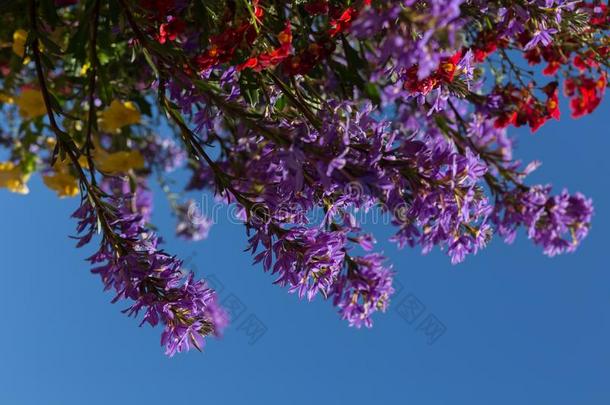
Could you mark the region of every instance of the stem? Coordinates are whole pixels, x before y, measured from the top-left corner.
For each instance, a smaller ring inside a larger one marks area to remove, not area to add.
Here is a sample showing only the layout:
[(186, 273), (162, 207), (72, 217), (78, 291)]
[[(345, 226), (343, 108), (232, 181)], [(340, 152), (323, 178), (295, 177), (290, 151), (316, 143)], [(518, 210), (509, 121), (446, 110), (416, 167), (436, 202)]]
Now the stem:
[(46, 82), (42, 66), (38, 41), (39, 34), (37, 29), (36, 0), (29, 0), (31, 30), (35, 34), (35, 38), (32, 44), (32, 49), (38, 80), (45, 105), (51, 128), (57, 138), (59, 145), (67, 154), (79, 176), (80, 181), (87, 191), (87, 195), (93, 200), (97, 216), (101, 224), (105, 237), (110, 239), (118, 252), (122, 252), (122, 246), (119, 242), (118, 236), (114, 233), (106, 216), (101, 199), (87, 178), (79, 162), (77, 153), (78, 149), (68, 134), (61, 130), (56, 121), (51, 101), (51, 97)]
[(92, 184), (95, 185), (95, 171), (91, 151), (93, 147), (92, 136), (93, 123), (96, 121), (95, 97), (96, 79), (99, 62), (97, 54), (97, 36), (99, 20), (100, 0), (96, 0), (93, 9), (93, 22), (91, 30), (90, 51), (91, 69), (89, 77), (89, 95), (88, 99), (89, 107), (89, 111), (87, 125), (85, 145), (85, 154), (87, 158), (90, 174)]

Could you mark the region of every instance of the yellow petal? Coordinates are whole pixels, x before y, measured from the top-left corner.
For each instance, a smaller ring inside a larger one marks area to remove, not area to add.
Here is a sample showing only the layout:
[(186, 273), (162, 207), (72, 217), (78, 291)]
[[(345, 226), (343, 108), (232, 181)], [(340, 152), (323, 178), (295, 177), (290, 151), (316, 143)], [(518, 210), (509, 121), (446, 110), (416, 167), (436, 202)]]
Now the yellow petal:
[(23, 174), (20, 168), (11, 162), (0, 162), (0, 188), (7, 188), (9, 191), (20, 194), (25, 194), (29, 193), (29, 189), (26, 183), (30, 176)]
[(123, 103), (117, 100), (113, 100), (108, 108), (105, 109), (100, 115), (101, 120), (100, 123), (100, 127), (104, 132), (115, 133), (121, 128), (125, 126), (139, 123), (141, 117), (139, 112), (133, 103), (129, 102), (125, 102)]
[(8, 104), (12, 104), (14, 103), (14, 99), (11, 95), (3, 93), (0, 92), (0, 102), (3, 103)]
[(22, 91), (20, 95), (16, 99), (16, 103), (19, 108), (20, 115), (25, 119), (32, 119), (46, 114), (46, 108), (42, 94), (40, 91), (32, 89), (27, 89)]
[(56, 191), (60, 198), (69, 197), (73, 197), (79, 194), (79, 189), (77, 180), (72, 175), (63, 172), (59, 172), (52, 175), (43, 176), (43, 181), (46, 186), (52, 190)]
[(28, 35), (27, 31), (21, 29), (17, 29), (13, 34), (13, 43), (12, 48), (13, 52), (19, 56), (19, 57), (23, 57), (25, 52), (25, 45)]
[(79, 74), (80, 72), (80, 76), (85, 76), (90, 67), (90, 63), (88, 62), (86, 62), (81, 68)]
[[(53, 170), (58, 173), (69, 173), (69, 170), (72, 166), (72, 161), (68, 158), (61, 160), (58, 158), (53, 166)], [(84, 169), (89, 169), (88, 160), (85, 155), (81, 155), (78, 160), (80, 167)]]
[(104, 154), (96, 154), (96, 160), (97, 168), (103, 172), (110, 174), (124, 173), (132, 169), (140, 169), (144, 168), (144, 159), (139, 151), (121, 151), (119, 152)]

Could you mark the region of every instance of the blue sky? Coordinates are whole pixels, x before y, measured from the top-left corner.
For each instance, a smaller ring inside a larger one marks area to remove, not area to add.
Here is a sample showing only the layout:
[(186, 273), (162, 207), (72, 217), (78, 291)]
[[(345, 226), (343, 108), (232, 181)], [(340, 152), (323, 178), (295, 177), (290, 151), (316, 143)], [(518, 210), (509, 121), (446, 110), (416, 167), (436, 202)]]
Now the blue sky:
[[(68, 217), (78, 204), (76, 199), (59, 200), (35, 177), (30, 196), (22, 197), (0, 190), (0, 219), (2, 332), (0, 336), (0, 405), (128, 404), (257, 403), (323, 404), (334, 403), (469, 404), (601, 405), (610, 403), (610, 274), (607, 264), (610, 194), (608, 175), (610, 171), (608, 122), (610, 103), (606, 103), (592, 116), (575, 121), (566, 116), (561, 123), (551, 122), (534, 135), (525, 130), (517, 131), (519, 139), (517, 154), (525, 160), (540, 159), (545, 164), (529, 179), (583, 192), (594, 199), (596, 212), (590, 235), (576, 254), (548, 259), (522, 235), (509, 247), (496, 238), (486, 250), (455, 267), (444, 254), (436, 252), (424, 257), (418, 250), (399, 250), (382, 239), (391, 230), (378, 228), (380, 247), (392, 259), (402, 288), (386, 315), (377, 316), (372, 330), (357, 330), (347, 327), (328, 303), (317, 300), (309, 305), (270, 283), (273, 279), (251, 263), (242, 226), (222, 222), (213, 228), (209, 240), (192, 245), (172, 238), (173, 220), (161, 195), (157, 197), (155, 221), (167, 239), (166, 249), (187, 259), (200, 276), (207, 275), (222, 285), (221, 298), (237, 310), (238, 317), (221, 341), (210, 341), (204, 353), (193, 352), (166, 359), (159, 344), (160, 330), (137, 326), (138, 322), (119, 313), (126, 304), (110, 304), (112, 294), (103, 292), (99, 279), (90, 274), (84, 260), (88, 250), (76, 250), (67, 235), (74, 233), (74, 222)], [(442, 336), (427, 334), (421, 322), (433, 321), (446, 330)], [(421, 309), (417, 314), (403, 310), (411, 302)]]

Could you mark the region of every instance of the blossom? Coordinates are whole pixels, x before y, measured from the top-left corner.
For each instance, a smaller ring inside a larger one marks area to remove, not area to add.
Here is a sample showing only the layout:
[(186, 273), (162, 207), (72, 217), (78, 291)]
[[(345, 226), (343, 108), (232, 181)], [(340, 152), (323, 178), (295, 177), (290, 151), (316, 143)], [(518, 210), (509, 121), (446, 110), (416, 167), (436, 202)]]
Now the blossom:
[(577, 118), (593, 112), (600, 104), (607, 85), (606, 75), (602, 74), (596, 81), (586, 76), (582, 76), (575, 80), (566, 81), (565, 85), (566, 95), (571, 96), (570, 105), (572, 112), (572, 117)]
[(530, 41), (525, 45), (524, 50), (529, 50), (539, 45), (546, 46), (550, 44), (552, 40), (552, 35), (558, 32), (558, 30), (553, 28), (548, 28), (542, 24), (540, 28), (535, 31)]
[(133, 103), (129, 102), (122, 102), (117, 100), (113, 100), (110, 105), (110, 106), (100, 113), (100, 128), (104, 131), (110, 133), (115, 133), (124, 126), (140, 123), (141, 117), (139, 112)]
[(45, 115), (47, 112), (45, 103), (42, 94), (39, 90), (31, 89), (24, 89), (18, 97), (16, 97), (15, 102), (19, 109), (20, 115), (27, 120), (36, 118)]
[(334, 303), (340, 310), (342, 318), (348, 320), (350, 325), (359, 328), (363, 326), (372, 327), (372, 314), (377, 311), (385, 312), (388, 306), (390, 297), (394, 292), (392, 285), (394, 272), (383, 264), (385, 258), (378, 254), (370, 254), (363, 257), (355, 257), (351, 263), (352, 269), (334, 285), (332, 292)]
[(43, 180), (44, 184), (52, 190), (56, 191), (60, 198), (67, 197), (73, 197), (79, 194), (79, 190), (78, 181), (71, 175), (67, 173), (62, 172), (58, 172), (50, 175), (43, 176)]
[[(184, 271), (180, 260), (159, 249), (159, 239), (146, 227), (145, 218), (140, 214), (146, 211), (147, 200), (138, 199), (137, 195), (146, 191), (142, 182), (137, 180), (134, 192), (126, 193), (124, 185), (130, 183), (119, 178), (104, 178), (104, 187), (109, 194), (107, 202), (113, 207), (114, 222), (110, 225), (114, 236), (105, 234), (100, 244), (99, 250), (88, 259), (93, 266), (92, 272), (100, 276), (106, 289), (113, 289), (116, 295), (112, 301), (131, 300), (131, 306), (124, 311), (130, 316), (137, 316), (143, 314), (140, 325), (147, 323), (153, 326), (162, 324), (164, 328), (160, 343), (166, 347), (166, 354), (170, 356), (194, 348), (202, 350), (205, 337), (211, 334), (220, 335), (227, 322), (226, 312), (218, 306), (215, 293), (203, 280), (195, 280), (193, 273)], [(98, 213), (87, 199), (72, 215), (78, 220), (79, 247), (89, 243), (97, 229)], [(130, 243), (121, 247), (121, 254), (117, 254), (113, 238), (118, 237)], [(137, 204), (132, 204), (135, 196)]]
[(542, 246), (546, 255), (553, 256), (566, 252), (573, 252), (588, 233), (593, 212), (592, 202), (579, 192), (571, 196), (565, 189), (557, 196), (550, 195), (551, 186), (535, 186), (525, 191), (515, 190), (503, 196), (502, 204), (497, 207), (494, 220), (499, 226), (499, 232), (510, 242), (514, 240), (517, 226), (522, 225), (526, 226), (528, 237), (538, 245)]
[[(69, 21), (71, 30), (59, 29), (55, 14), (32, 9), (32, 36), (44, 40), (22, 65), (14, 55), (25, 57), (28, 32), (15, 30), (11, 49), (0, 53), (1, 100), (6, 120), (0, 139), (8, 160), (0, 165), (0, 187), (26, 193), (29, 174), (39, 169), (47, 186), (63, 198), (81, 193), (81, 205), (72, 215), (77, 219), (77, 247), (99, 241), (98, 250), (87, 260), (115, 301), (129, 302), (125, 313), (153, 326), (162, 326), (161, 342), (169, 356), (195, 348), (201, 350), (209, 336), (220, 336), (229, 319), (212, 288), (186, 269), (179, 258), (166, 252), (153, 224), (153, 191), (148, 182), (156, 177), (177, 220), (176, 236), (189, 240), (205, 240), (212, 223), (185, 194), (194, 189), (213, 193), (218, 202), (234, 205), (248, 237), (248, 251), (277, 284), (302, 298), (327, 300), (352, 327), (371, 327), (375, 313), (387, 310), (393, 291), (394, 270), (381, 253), (375, 252), (376, 239), (361, 222), (362, 215), (373, 211), (390, 218), (390, 241), (426, 252), (441, 250), (456, 265), (485, 248), (495, 234), (511, 243), (520, 229), (549, 256), (575, 251), (588, 233), (593, 215), (592, 201), (579, 193), (553, 193), (550, 186), (530, 185), (526, 178), (540, 163), (523, 164), (516, 156), (517, 139), (505, 128), (527, 126), (534, 132), (552, 119), (560, 119), (559, 87), (563, 87), (573, 118), (593, 113), (605, 97), (608, 72), (610, 10), (601, 1), (533, 0), (519, 2), (472, 0), (302, 0), (297, 2), (227, 1), (144, 0), (122, 3), (124, 22), (104, 33), (81, 24), (109, 22), (108, 7), (93, 7), (90, 19), (80, 19), (85, 2), (55, 0), (61, 21)], [(169, 173), (184, 166), (192, 175), (183, 190)], [(9, 24), (23, 20), (18, 9), (5, 12)], [(27, 121), (47, 113), (42, 94), (49, 94), (49, 120)], [(10, 104), (14, 101), (21, 113), (16, 117)]]
[(340, 232), (326, 232), (315, 229), (308, 229), (301, 227), (296, 227), (285, 232), (273, 246), (256, 256), (255, 262), (263, 261), (265, 270), (271, 270), (271, 258), (274, 253), (277, 259), (272, 269), (272, 274), (278, 274), (278, 277), (274, 283), (284, 286), (289, 286), (289, 291), (298, 293), (299, 298), (306, 296), (310, 301), (319, 293), (328, 295), (341, 270), (345, 256), (344, 246), (345, 242), (345, 235)]
[(7, 93), (0, 92), (0, 103), (13, 104), (14, 102), (14, 97), (9, 94), (5, 94)]
[(330, 24), (331, 28), (329, 31), (329, 36), (333, 37), (343, 32), (349, 28), (356, 14), (356, 10), (352, 7), (348, 7), (342, 12), (338, 18), (331, 20)]
[(291, 50), (292, 36), (292, 31), (290, 22), (287, 22), (284, 30), (278, 34), (277, 38), (280, 46), (272, 51), (263, 53), (250, 58), (245, 62), (237, 66), (237, 69), (241, 71), (249, 68), (259, 72), (260, 71), (277, 65), (287, 58)]
[(29, 194), (29, 189), (26, 184), (30, 176), (23, 173), (20, 167), (11, 162), (0, 162), (0, 188), (6, 188), (13, 193), (24, 194)]
[(22, 29), (17, 29), (13, 34), (13, 40), (12, 49), (14, 53), (20, 57), (23, 57), (25, 52), (25, 44), (28, 36), (28, 32)]
[(195, 241), (199, 241), (207, 238), (210, 229), (212, 225), (212, 221), (203, 215), (193, 200), (190, 200), (182, 204), (177, 205), (175, 211), (178, 218), (178, 223), (176, 227), (176, 235), (187, 240)]
[(95, 161), (99, 170), (108, 174), (124, 173), (134, 169), (140, 169), (144, 168), (145, 162), (141, 153), (137, 150), (132, 150), (130, 151), (120, 151), (112, 153), (98, 152), (95, 157)]
[(166, 23), (161, 24), (159, 28), (158, 41), (162, 44), (169, 40), (170, 41), (174, 41), (182, 34), (186, 27), (185, 23), (182, 19), (178, 18), (172, 18)]
[(176, 142), (172, 139), (162, 137), (158, 135), (153, 135), (146, 138), (146, 146), (142, 149), (142, 153), (145, 159), (150, 166), (156, 166), (167, 172), (171, 172), (183, 166), (187, 159), (186, 151)]

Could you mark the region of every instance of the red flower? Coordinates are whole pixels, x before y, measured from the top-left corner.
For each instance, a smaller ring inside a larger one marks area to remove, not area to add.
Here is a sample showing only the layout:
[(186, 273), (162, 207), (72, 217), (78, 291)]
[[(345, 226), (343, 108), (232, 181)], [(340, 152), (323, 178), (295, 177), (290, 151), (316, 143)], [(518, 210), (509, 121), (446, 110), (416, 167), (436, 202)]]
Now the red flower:
[(480, 63), (484, 62), (487, 57), (496, 51), (498, 46), (496, 41), (489, 41), (484, 44), (480, 47), (475, 48), (474, 53), (474, 57), (476, 62)]
[(305, 10), (312, 15), (314, 15), (327, 14), (329, 11), (329, 7), (328, 0), (313, 0), (315, 1), (311, 1), (304, 6)]
[(579, 55), (575, 56), (573, 64), (578, 70), (582, 72), (590, 68), (595, 68), (599, 67), (599, 63), (595, 59), (595, 54), (590, 51), (584, 57), (584, 58)]
[(557, 120), (559, 120), (561, 115), (559, 107), (558, 91), (556, 88), (555, 90), (549, 97), (546, 104), (547, 112), (551, 117)]
[(576, 83), (574, 79), (573, 78), (569, 78), (565, 80), (564, 85), (564, 95), (567, 97), (571, 97), (575, 94), (576, 88)]
[[(570, 95), (574, 97), (570, 101), (570, 105), (573, 117), (578, 118), (591, 113), (598, 107), (604, 94), (607, 83), (607, 79), (605, 74), (602, 74), (598, 80), (594, 80), (588, 77), (581, 77), (573, 81), (575, 83), (570, 85)], [(576, 96), (576, 88), (578, 92)]]
[(505, 113), (499, 116), (494, 122), (494, 127), (500, 129), (508, 127), (510, 125), (514, 125), (516, 121), (517, 116), (517, 112), (508, 112), (510, 113)]
[(450, 57), (441, 61), (440, 66), (438, 73), (441, 78), (447, 82), (452, 82), (454, 78), (457, 71), (457, 66), (462, 56), (462, 51), (460, 50)]
[(287, 22), (284, 30), (278, 34), (278, 39), (280, 46), (272, 51), (261, 54), (255, 57), (252, 57), (245, 62), (237, 66), (238, 71), (250, 68), (256, 71), (260, 71), (279, 64), (289, 56), (292, 44), (292, 34), (290, 22)]
[(524, 53), (524, 56), (530, 65), (536, 65), (540, 63), (541, 63), (541, 53), (539, 47), (535, 47), (531, 49)]
[(160, 25), (159, 29), (159, 33), (157, 39), (159, 43), (163, 44), (167, 41), (175, 41), (184, 31), (187, 25), (180, 18), (172, 17), (168, 23), (164, 23)]
[(457, 72), (457, 65), (462, 56), (462, 51), (460, 50), (450, 57), (442, 60), (438, 69), (428, 77), (423, 79), (419, 79), (418, 74), (418, 65), (414, 65), (405, 72), (405, 82), (403, 86), (404, 88), (412, 93), (419, 93), (423, 95), (426, 95), (435, 88), (439, 86), (443, 83), (451, 83), (454, 79)]
[(331, 28), (328, 32), (331, 37), (333, 37), (345, 31), (350, 27), (353, 20), (356, 15), (356, 11), (353, 7), (348, 7), (340, 16), (338, 19), (334, 19), (330, 22)]
[(528, 122), (532, 132), (535, 132), (548, 121), (549, 117), (545, 115), (541, 114), (536, 110), (534, 110), (535, 112), (528, 117)]
[(543, 71), (543, 75), (551, 76), (555, 75), (561, 66), (561, 63), (557, 61), (551, 61)]
[(335, 45), (333, 41), (322, 41), (318, 43), (311, 43), (306, 50), (302, 51), (299, 55), (294, 56), (290, 56), (283, 62), (283, 69), (285, 73), (290, 75), (303, 74), (307, 73), (323, 59), (329, 56), (335, 50)]
[(251, 57), (243, 63), (237, 66), (237, 68), (239, 71), (244, 70), (249, 68), (254, 69), (258, 64), (258, 59), (255, 57)]

